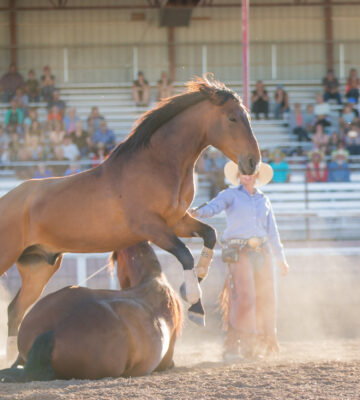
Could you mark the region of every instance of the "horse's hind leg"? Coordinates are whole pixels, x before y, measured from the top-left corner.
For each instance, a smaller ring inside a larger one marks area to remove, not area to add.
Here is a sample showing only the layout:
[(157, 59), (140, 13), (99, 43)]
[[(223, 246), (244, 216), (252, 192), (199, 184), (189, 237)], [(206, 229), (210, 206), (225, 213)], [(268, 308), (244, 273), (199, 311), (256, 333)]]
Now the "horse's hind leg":
[(54, 256), (53, 262), (39, 255), (30, 255), (27, 257), (21, 257), (17, 263), (17, 267), (21, 276), (22, 281), (22, 285), (18, 293), (10, 304), (8, 308), (8, 360), (11, 353), (14, 357), (14, 351), (17, 352), (17, 336), (19, 326), (27, 310), (41, 295), (45, 286), (53, 275), (61, 265), (62, 255), (58, 255), (56, 259)]

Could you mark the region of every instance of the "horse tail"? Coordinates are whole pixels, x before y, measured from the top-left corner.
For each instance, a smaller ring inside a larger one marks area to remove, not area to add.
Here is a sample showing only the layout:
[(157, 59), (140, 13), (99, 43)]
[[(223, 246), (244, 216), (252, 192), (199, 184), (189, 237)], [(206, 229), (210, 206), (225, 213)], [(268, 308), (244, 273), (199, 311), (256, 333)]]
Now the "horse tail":
[(28, 354), (27, 360), (23, 369), (21, 368), (14, 367), (2, 370), (0, 370), (0, 381), (5, 382), (18, 382), (41, 381), (46, 381), (55, 379), (55, 374), (51, 364), (51, 357), (54, 341), (53, 331), (48, 331), (37, 336)]
[(229, 280), (228, 273), (225, 278), (225, 281), (221, 292), (219, 296), (219, 304), (222, 317), (222, 329), (227, 332), (229, 325), (229, 303), (230, 299), (229, 288)]

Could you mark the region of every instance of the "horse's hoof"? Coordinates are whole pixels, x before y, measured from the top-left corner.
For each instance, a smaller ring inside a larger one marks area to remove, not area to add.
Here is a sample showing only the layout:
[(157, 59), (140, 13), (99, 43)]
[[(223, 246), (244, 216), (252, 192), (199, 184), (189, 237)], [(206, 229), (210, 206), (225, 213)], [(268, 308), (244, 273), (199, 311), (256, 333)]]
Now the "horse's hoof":
[(188, 318), (197, 325), (201, 327), (205, 327), (205, 313), (201, 302), (199, 299), (199, 301), (191, 306), (188, 310)]

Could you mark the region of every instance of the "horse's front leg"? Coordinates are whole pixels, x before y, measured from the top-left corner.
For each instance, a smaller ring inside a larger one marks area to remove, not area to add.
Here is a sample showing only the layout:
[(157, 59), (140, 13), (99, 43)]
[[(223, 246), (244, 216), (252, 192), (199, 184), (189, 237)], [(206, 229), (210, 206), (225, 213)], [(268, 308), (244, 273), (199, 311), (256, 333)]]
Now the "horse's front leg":
[(197, 303), (201, 297), (201, 291), (194, 268), (194, 259), (188, 247), (177, 237), (173, 231), (159, 215), (153, 215), (152, 217), (146, 216), (146, 221), (137, 222), (132, 220), (133, 232), (135, 233), (144, 240), (148, 240), (163, 249), (174, 255), (179, 261), (182, 264), (184, 272), (184, 279), (186, 294), (186, 300), (191, 304)]
[(217, 238), (215, 229), (208, 225), (194, 218), (187, 213), (186, 213), (184, 217), (177, 223), (173, 229), (175, 234), (180, 237), (200, 237), (203, 239), (204, 245), (201, 253), (200, 258), (195, 268), (198, 278), (199, 282), (206, 278), (211, 261), (212, 261), (213, 253)]
[[(187, 212), (184, 217), (175, 225), (174, 230), (175, 234), (181, 237), (200, 237), (203, 239), (204, 243), (200, 258), (195, 268), (199, 283), (207, 276), (209, 267), (211, 263), (213, 255), (213, 249), (216, 243), (216, 231), (210, 226), (192, 217)], [(194, 322), (201, 325), (205, 325), (205, 319), (202, 320), (198, 317), (204, 315), (203, 307), (200, 300), (196, 303), (192, 304), (188, 311), (188, 317)], [(180, 292), (186, 301), (186, 290), (184, 290), (184, 284), (180, 288)]]

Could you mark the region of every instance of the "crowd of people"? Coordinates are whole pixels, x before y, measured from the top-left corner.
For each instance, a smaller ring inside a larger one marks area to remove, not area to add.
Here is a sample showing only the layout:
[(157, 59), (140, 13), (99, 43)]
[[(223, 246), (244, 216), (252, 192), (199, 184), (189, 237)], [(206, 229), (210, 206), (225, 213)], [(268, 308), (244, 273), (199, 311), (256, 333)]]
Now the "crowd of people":
[[(4, 122), (0, 126), (0, 162), (23, 162), (36, 161), (37, 167), (31, 167), (20, 163), (16, 168), (17, 176), (22, 179), (69, 175), (82, 170), (77, 161), (83, 159), (90, 160), (90, 166), (95, 165), (104, 159), (115, 145), (116, 138), (114, 132), (108, 127), (106, 119), (100, 113), (97, 107), (92, 108), (86, 121), (82, 121), (77, 115), (76, 109), (72, 107), (67, 108), (65, 103), (61, 98), (60, 92), (56, 87), (55, 77), (52, 73), (50, 66), (45, 66), (40, 80), (36, 79), (35, 71), (30, 70), (26, 81), (17, 71), (15, 65), (10, 65), (9, 70), (0, 80), (2, 101), (11, 104), (5, 115)], [(38, 106), (39, 101), (46, 103), (47, 116), (45, 120), (39, 121)], [(59, 161), (50, 167), (46, 167), (44, 161)]]

